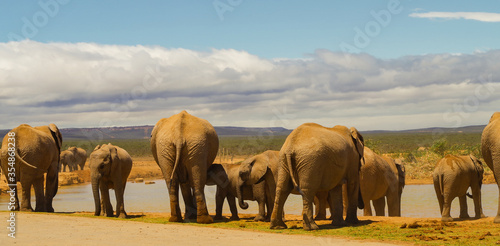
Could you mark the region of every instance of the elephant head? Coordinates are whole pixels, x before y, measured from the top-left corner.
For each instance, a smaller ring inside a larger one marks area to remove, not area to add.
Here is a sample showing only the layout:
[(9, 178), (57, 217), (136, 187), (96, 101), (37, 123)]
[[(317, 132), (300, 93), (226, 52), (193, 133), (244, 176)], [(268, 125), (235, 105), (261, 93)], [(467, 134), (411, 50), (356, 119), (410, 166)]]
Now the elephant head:
[(239, 206), (243, 209), (248, 209), (248, 203), (244, 202), (243, 199), (242, 192), (243, 186), (248, 185), (252, 185), (257, 184), (261, 182), (265, 179), (265, 175), (269, 169), (268, 165), (269, 161), (267, 156), (261, 154), (250, 158), (242, 162), (240, 166), (238, 176), (237, 190), (237, 195), (239, 202)]
[(112, 169), (113, 170), (117, 168), (112, 164), (118, 161), (117, 150), (115, 146), (109, 145), (98, 145), (91, 154), (90, 157), (91, 180), (95, 206), (95, 215), (100, 215), (101, 211), (100, 197), (99, 190), (100, 183), (103, 178), (109, 178)]

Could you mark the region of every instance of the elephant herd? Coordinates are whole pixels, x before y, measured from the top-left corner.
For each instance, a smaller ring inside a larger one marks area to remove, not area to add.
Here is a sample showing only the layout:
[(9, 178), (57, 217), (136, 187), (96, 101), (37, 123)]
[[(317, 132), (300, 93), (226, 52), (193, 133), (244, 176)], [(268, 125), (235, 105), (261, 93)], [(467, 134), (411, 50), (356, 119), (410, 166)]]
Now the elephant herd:
[[(153, 157), (160, 168), (166, 182), (170, 200), (171, 215), (168, 221), (177, 222), (194, 219), (199, 223), (211, 223), (222, 218), (223, 203), (227, 199), (231, 213), (231, 219), (238, 219), (237, 204), (243, 209), (249, 208), (245, 200), (256, 200), (260, 210), (254, 220), (269, 221), (271, 230), (288, 228), (284, 221), (284, 205), (290, 193), (301, 195), (303, 200), (303, 229), (314, 230), (319, 228), (314, 219), (326, 219), (326, 209), (330, 208), (332, 224), (337, 225), (354, 224), (358, 222), (357, 209), (364, 209), (364, 216), (373, 215), (370, 200), (377, 216), (384, 216), (387, 203), (389, 216), (401, 216), (401, 196), (405, 183), (405, 167), (391, 158), (379, 155), (365, 146), (363, 137), (355, 127), (335, 126), (331, 128), (312, 123), (306, 123), (294, 129), (286, 139), (280, 151), (269, 150), (249, 158), (238, 164), (213, 164), (218, 152), (219, 140), (214, 128), (209, 122), (184, 112), (159, 120), (152, 130), (150, 143)], [(75, 147), (61, 152), (62, 136), (56, 125), (34, 127), (24, 124), (11, 130), (3, 139), (0, 159), (3, 172), (15, 197), (15, 210), (33, 211), (30, 200), (31, 186), (35, 187), (36, 211), (53, 212), (52, 201), (57, 192), (59, 163), (71, 171), (83, 166), (87, 155)], [(473, 156), (456, 156), (448, 155), (438, 162), (432, 175), (443, 221), (451, 221), (450, 212), (451, 201), (458, 196), (460, 201), (460, 218), (468, 218), (466, 196), (474, 198), (475, 218), (484, 217), (481, 206), (481, 189), (483, 170), (481, 161)], [(126, 217), (123, 198), (126, 182), (132, 168), (132, 158), (123, 148), (109, 144), (97, 146), (89, 157), (92, 187), (95, 205), (95, 215)], [(494, 174), (495, 179), (500, 187), (500, 112), (495, 112), (482, 134), (482, 152), (484, 160)], [(216, 214), (213, 219), (208, 213), (204, 191), (205, 185), (216, 185)], [(108, 189), (115, 189), (116, 201), (116, 215), (110, 202)], [(183, 197), (185, 211), (183, 219), (179, 203), (179, 187)], [(22, 189), (20, 206), (17, 194), (17, 182), (21, 183)], [(500, 204), (494, 223), (500, 223)], [(466, 193), (470, 186), (473, 195)]]

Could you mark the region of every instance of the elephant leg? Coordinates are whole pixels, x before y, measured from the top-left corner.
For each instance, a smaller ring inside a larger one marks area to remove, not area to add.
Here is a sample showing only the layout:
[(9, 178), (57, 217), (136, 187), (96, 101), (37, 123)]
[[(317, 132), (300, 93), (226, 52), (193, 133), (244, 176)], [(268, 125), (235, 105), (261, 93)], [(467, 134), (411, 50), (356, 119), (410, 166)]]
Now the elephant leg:
[(40, 177), (36, 177), (34, 181), (33, 186), (35, 194), (36, 202), (35, 208), (35, 212), (45, 212), (45, 201), (43, 185), (44, 183), (44, 177), (42, 176)]
[(278, 182), (276, 188), (276, 196), (274, 202), (274, 208), (272, 212), (270, 224), (270, 229), (286, 229), (287, 227), (283, 220), (284, 210), (284, 204), (293, 188), (289, 174), (283, 169), (281, 167), (278, 174)]
[(442, 221), (445, 222), (449, 222), (453, 221), (453, 219), (450, 214), (451, 203), (452, 203), (453, 198), (445, 193), (444, 196), (443, 208), (442, 213)]
[(20, 210), (23, 211), (27, 211), (32, 212), (33, 210), (32, 206), (31, 205), (31, 193), (32, 181), (26, 178), (23, 178), (23, 176), (21, 176), (21, 184), (22, 188), (21, 197), (21, 206)]
[(386, 200), (385, 196), (382, 196), (381, 198), (374, 200), (372, 200), (372, 201), (375, 211), (376, 216), (385, 216), (385, 208)]
[(435, 191), (438, 201), (440, 209), (440, 212), (442, 215), (444, 202), (444, 197), (442, 193), (441, 195), (441, 191), (440, 186), (436, 178), (434, 181), (434, 187)]
[(478, 186), (480, 185), (473, 185), (471, 188), (473, 196), (474, 205), (475, 213), (475, 219), (484, 218), (487, 217), (483, 214), (481, 196), (481, 188)]
[(270, 222), (270, 218), (274, 207), (274, 196), (269, 193), (271, 193), (268, 186), (267, 181), (266, 183), (266, 194), (265, 200), (267, 209), (266, 218), (265, 222)]
[(346, 219), (345, 219), (347, 223), (354, 224), (360, 223), (357, 217), (358, 196), (359, 194), (359, 177), (356, 181), (356, 178), (352, 178), (347, 181), (347, 193), (349, 200), (347, 211)]
[(372, 211), (372, 207), (370, 206), (372, 206), (370, 202), (372, 200), (367, 199), (364, 197), (363, 196), (364, 201), (364, 205), (365, 205), (363, 213), (364, 216), (373, 216)]
[(108, 217), (113, 217), (114, 214), (112, 205), (110, 201), (109, 190), (105, 183), (107, 183), (101, 181), (100, 184), (100, 189), (102, 197), (102, 205), (104, 209), (102, 210), (104, 215), (105, 214)]
[(179, 186), (178, 182), (175, 178), (171, 180), (166, 179), (167, 186), (169, 193), (170, 205), (171, 213), (171, 217), (169, 218), (169, 222), (183, 222), (183, 221), (179, 204), (178, 196), (179, 190)]
[[(217, 186), (216, 193), (216, 214), (214, 218), (216, 220), (221, 220), (223, 219), (222, 214), (223, 205), (225, 198), (226, 200), (226, 195), (219, 186)], [(228, 199), (228, 204), (229, 202), (229, 197)]]
[(53, 163), (48, 169), (45, 181), (45, 208), (46, 212), (54, 212), (54, 209), (52, 204), (54, 196), (57, 194), (58, 188), (58, 176), (57, 163)]
[[(391, 217), (400, 217), (401, 215), (401, 209), (400, 198), (398, 190), (394, 190), (394, 191), (387, 194), (387, 198), (388, 214)], [(385, 208), (384, 211), (385, 213)]]
[[(226, 197), (230, 208), (231, 214), (232, 214), (230, 218), (232, 220), (238, 220), (240, 219), (238, 215), (236, 200), (235, 196), (231, 195), (227, 195), (227, 197)], [(222, 201), (224, 201), (223, 199)]]
[(496, 153), (492, 153), (493, 164), (492, 165), (493, 168), (490, 168), (493, 170), (495, 179), (497, 184), (499, 193), (498, 208), (496, 216), (494, 219), (494, 223), (500, 223), (500, 154)]
[(464, 196), (459, 196), (460, 212), (459, 218), (470, 218), (468, 214), (468, 208), (466, 199), (467, 199), (466, 195), (462, 195)]
[(124, 194), (125, 184), (121, 185), (119, 186), (121, 187), (115, 187), (115, 195), (117, 204), (116, 205), (116, 217), (121, 218), (127, 218), (127, 215), (124, 208)]
[(191, 175), (189, 175), (191, 183), (193, 184), (194, 192), (194, 196), (196, 200), (197, 216), (197, 223), (207, 224), (208, 223), (213, 223), (213, 219), (209, 214), (207, 208), (204, 192), (204, 188), (206, 183), (206, 176), (207, 170), (200, 170), (200, 167), (197, 167), (192, 171), (188, 169), (188, 173), (191, 172)]
[(196, 204), (195, 204), (192, 192), (191, 186), (187, 182), (185, 183), (181, 183), (180, 186), (185, 206), (185, 216), (184, 214), (185, 219), (189, 220), (196, 220), (197, 216), (196, 211), (197, 211)]
[(303, 199), (303, 210), (302, 214), (303, 220), (303, 229), (306, 230), (318, 230), (319, 228), (317, 224), (315, 222), (313, 216), (313, 200), (316, 192), (312, 190), (308, 189), (302, 189), (303, 193), (302, 195)]
[[(316, 212), (315, 220), (326, 220), (326, 208), (328, 192), (318, 192), (315, 197), (316, 198), (317, 198), (317, 204), (315, 204)], [(316, 199), (314, 199), (315, 200), (316, 202)]]
[(332, 225), (339, 226), (345, 226), (346, 224), (343, 217), (344, 210), (343, 191), (343, 185), (339, 184), (331, 190), (329, 192), (328, 200), (332, 213)]
[(257, 202), (259, 207), (259, 211), (258, 215), (254, 218), (254, 221), (265, 221), (266, 217), (265, 210), (266, 203), (265, 192), (265, 182), (261, 182), (261, 183), (253, 185), (252, 189), (253, 191), (254, 196)]

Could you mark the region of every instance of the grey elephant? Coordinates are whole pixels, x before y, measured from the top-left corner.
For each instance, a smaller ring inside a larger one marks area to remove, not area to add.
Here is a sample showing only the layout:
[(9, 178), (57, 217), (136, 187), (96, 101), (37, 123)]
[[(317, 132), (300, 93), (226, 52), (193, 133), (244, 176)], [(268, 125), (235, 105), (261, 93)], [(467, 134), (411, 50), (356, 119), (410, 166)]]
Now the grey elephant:
[[(214, 161), (218, 151), (219, 140), (214, 128), (208, 121), (191, 115), (184, 110), (181, 113), (159, 120), (153, 129), (151, 137), (151, 147), (153, 156), (156, 162), (159, 166), (165, 179), (169, 193), (171, 212), (170, 222), (183, 222), (182, 215), (180, 211), (178, 195), (179, 185), (180, 185), (186, 210), (185, 217), (189, 219), (196, 219), (198, 223), (212, 223), (213, 219), (209, 216), (206, 204), (204, 190), (207, 180), (207, 171)], [(196, 201), (196, 206), (193, 202), (193, 195)]]
[(239, 219), (235, 201), (235, 197), (238, 197), (240, 208), (247, 209), (249, 204), (243, 201), (248, 200), (257, 201), (259, 208), (259, 214), (253, 219), (256, 221), (269, 221), (273, 206), (276, 186), (275, 175), (277, 179), (278, 155), (280, 151), (270, 151), (272, 150), (256, 155), (245, 160), (239, 164), (213, 164), (210, 168), (208, 173), (209, 177), (207, 184), (217, 184), (216, 203), (216, 214), (215, 219), (222, 219), (222, 210), (224, 198), (227, 198), (230, 208), (232, 214), (231, 219)]
[(97, 145), (90, 156), (90, 166), (92, 190), (95, 204), (95, 217), (104, 214), (108, 217), (113, 217), (114, 215), (113, 208), (110, 201), (109, 189), (114, 189), (116, 198), (116, 217), (123, 218), (127, 217), (124, 207), (124, 193), (127, 180), (132, 168), (132, 159), (126, 150), (111, 144)]
[[(62, 143), (62, 136), (59, 130), (55, 124), (51, 124), (47, 126), (32, 127), (26, 124), (22, 124), (8, 132), (3, 139), (1, 157), (1, 168), (6, 178), (14, 193), (14, 210), (29, 211), (33, 211), (31, 204), (31, 187), (33, 186), (35, 192), (36, 204), (35, 211), (50, 212), (54, 212), (52, 204), (53, 198), (56, 194), (58, 189), (58, 170), (60, 150)], [(18, 193), (15, 185), (18, 180), (21, 184), (22, 188), (21, 206), (19, 207)], [(46, 179), (43, 177), (46, 173)], [(45, 184), (45, 193), (44, 190), (44, 182)]]
[[(499, 193), (499, 198), (500, 200), (500, 112), (495, 112), (491, 117), (489, 123), (484, 129), (482, 133), (481, 140), (481, 147), (483, 158), (487, 165), (493, 172), (498, 187)], [(494, 219), (494, 223), (500, 223), (500, 202), (499, 200), (497, 214)]]
[(453, 221), (453, 219), (450, 215), (450, 209), (452, 201), (455, 197), (459, 197), (460, 207), (460, 218), (469, 218), (466, 199), (467, 190), (470, 186), (472, 192), (472, 196), (474, 201), (475, 213), (475, 218), (485, 217), (482, 210), (481, 199), (481, 188), (484, 170), (483, 169), (482, 164), (475, 156), (462, 156), (448, 155), (438, 161), (433, 173), (433, 180), (435, 190), (438, 200), (442, 217), (442, 221), (447, 222)]
[(66, 166), (68, 166), (69, 172), (77, 170), (79, 166), (81, 170), (83, 170), (85, 163), (87, 159), (87, 153), (84, 149), (75, 147), (69, 147), (68, 149), (61, 152), (60, 157), (60, 162), (61, 164), (60, 171), (65, 172), (66, 170)]
[(349, 201), (347, 210), (346, 223), (358, 223), (357, 211), (359, 188), (359, 171), (363, 155), (364, 142), (360, 133), (354, 128), (350, 129), (344, 126), (337, 126), (329, 128), (313, 123), (305, 123), (294, 130), (287, 138), (280, 151), (279, 160), (278, 180), (274, 207), (271, 218), (270, 229), (283, 229), (287, 227), (283, 220), (283, 209), (286, 198), (294, 188), (300, 192), (303, 198), (303, 229), (308, 230), (314, 230), (319, 228), (313, 218), (313, 198), (319, 192), (329, 192), (330, 198), (328, 202), (330, 207), (334, 208), (332, 224), (341, 225), (345, 223), (342, 214), (342, 182), (346, 179)]
[(372, 201), (375, 210), (376, 216), (385, 216), (385, 208), (386, 200), (387, 198), (388, 212), (389, 216), (401, 216), (401, 197), (403, 189), (405, 185), (405, 174), (404, 167), (401, 163), (396, 163), (394, 159), (384, 156), (380, 156), (367, 147), (364, 147), (364, 158), (365, 162), (360, 171), (360, 188), (364, 206), (364, 216), (372, 216), (370, 201)]

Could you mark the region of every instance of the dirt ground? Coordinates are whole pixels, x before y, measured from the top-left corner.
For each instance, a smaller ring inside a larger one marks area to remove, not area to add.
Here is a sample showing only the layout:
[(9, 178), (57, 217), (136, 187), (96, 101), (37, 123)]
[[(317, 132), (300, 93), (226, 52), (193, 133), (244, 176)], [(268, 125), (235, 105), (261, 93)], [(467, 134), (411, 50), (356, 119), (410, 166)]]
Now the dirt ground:
[[(344, 239), (331, 237), (319, 237), (299, 235), (285, 235), (270, 233), (250, 231), (201, 227), (183, 224), (154, 224), (130, 221), (80, 217), (57, 214), (23, 213), (19, 212), (16, 215), (16, 238), (8, 238), (6, 229), (2, 229), (4, 235), (0, 237), (3, 245), (41, 245), (210, 245), (233, 246), (236, 242), (240, 245), (267, 245), (271, 244), (275, 246), (304, 245), (345, 245), (349, 246), (362, 245), (372, 246), (393, 245), (385, 243)], [(2, 221), (7, 221), (8, 212), (1, 212)]]

